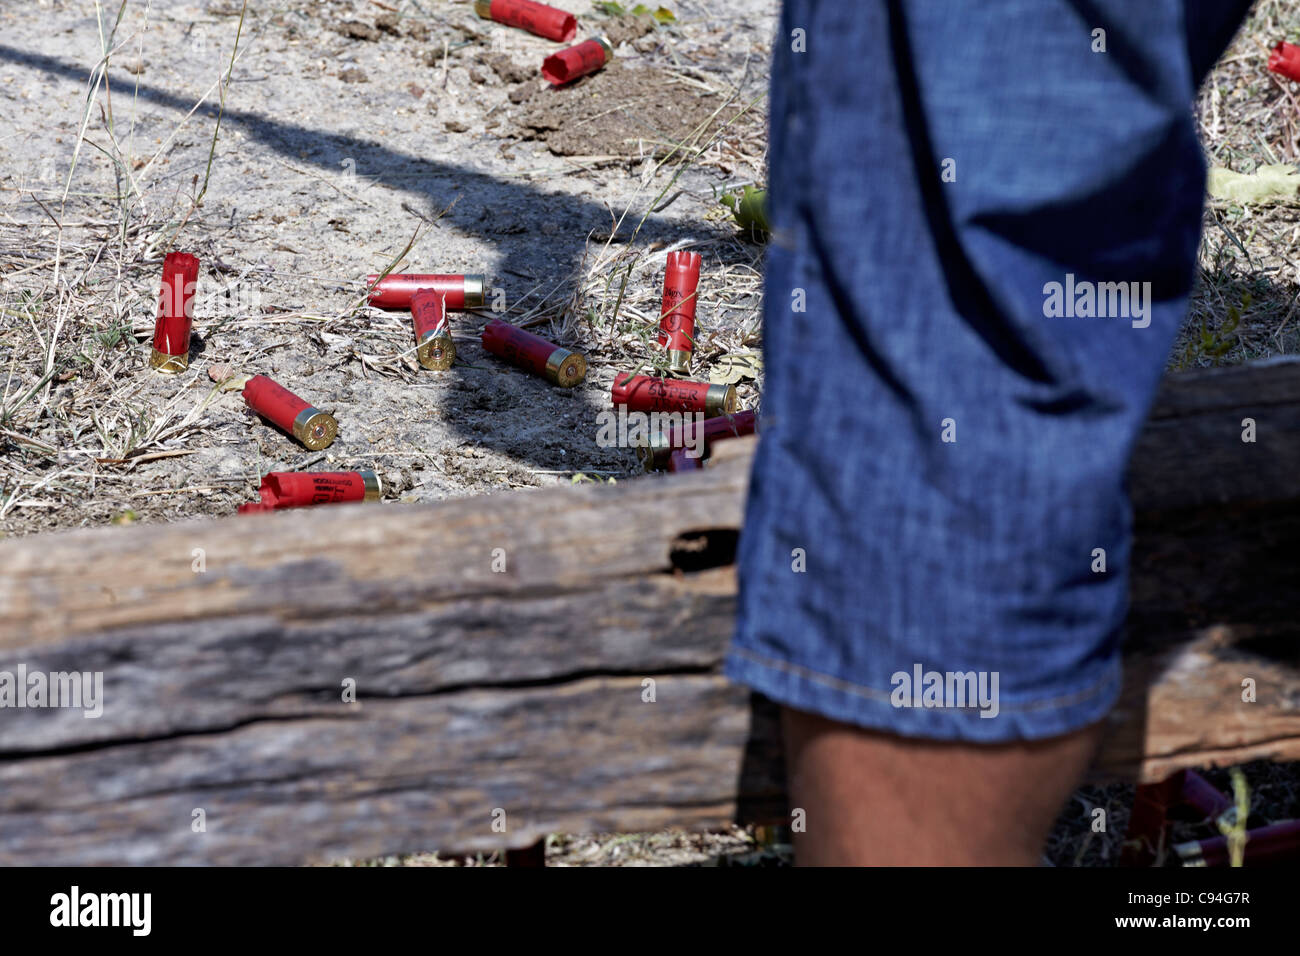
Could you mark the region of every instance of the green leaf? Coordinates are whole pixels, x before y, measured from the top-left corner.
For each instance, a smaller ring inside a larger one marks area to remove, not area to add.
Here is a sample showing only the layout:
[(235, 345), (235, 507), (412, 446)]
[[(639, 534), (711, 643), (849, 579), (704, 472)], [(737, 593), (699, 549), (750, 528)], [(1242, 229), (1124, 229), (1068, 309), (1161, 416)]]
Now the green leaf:
[[(654, 10), (642, 3), (638, 3), (630, 12), (636, 16), (642, 16), (651, 15), (660, 25), (676, 21), (676, 17), (671, 10), (661, 6)], [(613, 16), (622, 16), (625, 9), (618, 3), (596, 3), (597, 8), (610, 8), (607, 12)], [(612, 8), (616, 8), (616, 13)]]
[(764, 240), (770, 231), (770, 227), (766, 212), (766, 190), (746, 186), (740, 196), (729, 194), (721, 197), (720, 202), (732, 209), (733, 216), (740, 227), (752, 238), (757, 241)]
[(608, 0), (598, 0), (593, 3), (593, 7), (596, 11), (608, 16), (618, 17), (625, 14), (625, 8), (619, 3)]

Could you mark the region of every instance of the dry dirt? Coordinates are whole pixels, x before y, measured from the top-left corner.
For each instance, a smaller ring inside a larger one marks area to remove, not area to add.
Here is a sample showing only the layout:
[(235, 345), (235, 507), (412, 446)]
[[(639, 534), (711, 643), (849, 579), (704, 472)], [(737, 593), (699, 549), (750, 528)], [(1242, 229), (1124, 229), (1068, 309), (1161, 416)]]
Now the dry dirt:
[[(390, 500), (424, 500), (638, 472), (632, 451), (595, 444), (614, 371), (661, 361), (652, 344), (666, 250), (691, 247), (704, 256), (697, 377), (706, 377), (716, 357), (757, 346), (759, 247), (741, 241), (716, 199), (726, 187), (762, 180), (765, 64), (775, 3), (678, 4), (676, 25), (598, 16), (588, 3), (560, 3), (580, 15), (580, 37), (602, 32), (624, 40), (607, 70), (558, 90), (540, 78), (540, 61), (560, 45), (475, 17), (470, 3), (297, 2), (249, 5), (221, 108), (241, 3), (159, 2), (108, 6), (101, 26), (86, 3), (59, 1), (0, 9), (0, 116), (11, 133), (0, 142), (0, 352), (5, 353), (0, 531), (13, 535), (79, 525), (232, 513), (269, 470), (374, 468)], [(459, 361), (446, 373), (424, 372), (415, 362), (409, 316), (361, 305), (362, 279), (399, 259), (395, 270), (487, 273), (490, 309), (452, 316)], [(204, 370), (214, 361), (270, 376), (339, 418), (340, 438), (323, 453), (308, 452), (248, 412), (237, 394), (213, 392)], [(176, 378), (146, 368), (161, 259), (171, 248), (193, 252), (203, 261), (191, 369)], [(483, 354), (477, 332), (494, 313), (589, 355), (591, 370), (582, 386), (566, 392)], [(114, 52), (87, 114), (87, 84), (106, 44)], [(757, 398), (753, 382), (742, 384), (742, 405)]]

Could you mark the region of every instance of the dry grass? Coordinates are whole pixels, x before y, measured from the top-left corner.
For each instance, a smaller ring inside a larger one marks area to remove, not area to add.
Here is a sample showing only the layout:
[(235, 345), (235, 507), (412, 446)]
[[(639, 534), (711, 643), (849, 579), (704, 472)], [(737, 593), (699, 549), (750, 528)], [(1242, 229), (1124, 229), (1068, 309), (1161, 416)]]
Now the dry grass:
[[(709, 86), (708, 91), (726, 95), (714, 116), (722, 125), (705, 137), (707, 121), (682, 143), (673, 144), (666, 157), (646, 165), (640, 179), (637, 198), (666, 177), (660, 175), (666, 168), (673, 173), (639, 211), (629, 203), (603, 242), (589, 246), (570, 316), (585, 319), (586, 340), (626, 372), (668, 375), (667, 354), (656, 344), (661, 311), (663, 257), (670, 252), (687, 249), (699, 251), (708, 258), (709, 268), (702, 271), (697, 297), (709, 303), (710, 322), (697, 330), (694, 364), (706, 375), (715, 358), (761, 345), (761, 247), (743, 241), (725, 224), (726, 212), (720, 205), (712, 227), (701, 223), (701, 236), (671, 243), (638, 242), (640, 230), (650, 213), (667, 207), (674, 198), (673, 190), (685, 168), (720, 166), (729, 171), (739, 163), (755, 176), (765, 163), (765, 145), (751, 119), (760, 99), (738, 102), (745, 76), (729, 92)], [(748, 407), (757, 400), (762, 381), (737, 383), (741, 406)], [(729, 182), (721, 193), (752, 181)]]
[[(1243, 206), (1212, 200), (1207, 207), (1200, 255), (1201, 270), (1188, 321), (1172, 353), (1169, 365), (1178, 369), (1237, 363), (1300, 351), (1300, 329), (1295, 316), (1300, 284), (1300, 202)], [(1264, 164), (1300, 162), (1300, 86), (1266, 70), (1269, 49), (1277, 40), (1300, 41), (1300, 8), (1283, 0), (1258, 0), (1248, 20), (1203, 86), (1196, 109), (1208, 163), (1247, 173)]]
[[(1133, 799), (1134, 789), (1131, 785), (1114, 784), (1106, 786), (1086, 786), (1079, 789), (1063, 809), (1046, 847), (1045, 858), (1055, 866), (1115, 866), (1120, 855)], [(1300, 817), (1300, 764), (1257, 761), (1243, 766), (1250, 811), (1247, 827), (1256, 828)], [(1180, 860), (1171, 848), (1176, 844), (1220, 836), (1221, 832), (1215, 821), (1202, 819), (1187, 807), (1173, 812), (1165, 846), (1159, 849), (1156, 866), (1180, 866)], [(1223, 793), (1231, 795), (1233, 791), (1229, 767), (1201, 770), (1202, 776)], [(1097, 807), (1105, 811), (1106, 829), (1102, 831), (1093, 831), (1093, 812)]]
[[(546, 866), (672, 866), (695, 867), (732, 866), (782, 866), (791, 863), (791, 850), (787, 834), (777, 828), (733, 827), (728, 830), (698, 833), (675, 830), (653, 833), (602, 834), (581, 836), (553, 834), (544, 840)], [(341, 865), (432, 867), (463, 866), (506, 866), (505, 854), (499, 853), (457, 856), (434, 853), (423, 853), (404, 856), (390, 856), (362, 862), (351, 861)]]
[[(197, 368), (162, 384), (146, 367), (161, 257), (175, 247), (196, 253), (204, 263), (196, 307), (202, 339), (193, 357), (199, 366), (203, 343), (219, 343), (221, 361), (237, 368), (254, 368), (280, 349), (312, 349), (355, 364), (361, 373), (413, 384), (419, 376), (404, 317), (366, 308), (359, 276), (288, 274), (248, 261), (226, 262), (219, 250), (221, 229), (204, 210), (207, 168), (180, 189), (155, 177), (177, 138), (218, 136), (197, 109), (224, 101), (226, 79), (245, 50), (230, 45), (230, 62), (176, 128), (147, 142), (136, 134), (136, 90), (105, 81), (109, 65), (142, 52), (141, 21), (125, 15), (126, 3), (101, 11), (101, 58), (86, 84), (73, 169), (43, 168), (37, 176), (10, 177), (0, 218), (0, 531), (21, 534), (61, 527), (133, 520), (139, 497), (177, 496), (166, 517), (228, 513), (256, 484), (263, 462), (250, 460), (245, 474), (159, 487), (140, 466), (236, 440), (230, 423), (208, 414), (215, 390)], [(684, 170), (726, 170), (737, 184), (759, 181), (764, 161), (761, 60), (754, 57), (732, 77), (677, 64), (679, 82), (721, 95), (716, 123), (677, 144), (658, 144), (642, 165), (633, 203), (612, 212), (608, 231), (592, 237), (578, 271), (545, 276), (511, 302), (503, 317), (524, 326), (546, 325), (559, 341), (578, 341), (601, 364), (654, 371), (664, 366), (654, 342), (660, 290), (654, 270), (668, 246), (638, 235), (648, 213), (670, 207), (680, 192), (673, 189)], [(715, 356), (758, 344), (760, 248), (736, 239), (720, 208), (714, 221), (701, 222), (699, 236), (671, 246), (701, 250), (710, 262), (700, 290), (713, 318), (697, 347), (703, 377)], [(346, 306), (321, 307), (339, 295), (294, 295), (305, 280), (326, 293), (347, 292)], [(332, 1), (311, 15), (347, 16), (350, 5)], [(242, 15), (225, 21), (232, 40), (244, 26)], [(753, 382), (740, 385), (742, 401), (757, 400)], [(423, 231), (435, 226), (439, 214), (418, 214)], [(253, 300), (229, 292), (252, 287), (262, 294)], [(439, 9), (428, 21), (437, 30), (447, 19)], [(238, 4), (217, 5), (227, 14), (241, 11)], [(389, 267), (410, 267), (400, 254)]]

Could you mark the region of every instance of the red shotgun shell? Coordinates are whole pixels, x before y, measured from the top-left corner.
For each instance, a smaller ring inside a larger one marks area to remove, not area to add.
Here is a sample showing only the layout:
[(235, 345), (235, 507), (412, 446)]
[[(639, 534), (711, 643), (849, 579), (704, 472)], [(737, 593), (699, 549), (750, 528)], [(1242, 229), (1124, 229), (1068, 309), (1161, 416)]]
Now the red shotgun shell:
[(555, 53), (544, 60), (541, 70), (543, 76), (554, 86), (559, 86), (600, 69), (614, 57), (613, 47), (604, 36), (588, 40)]
[(689, 421), (652, 436), (638, 450), (638, 454), (647, 469), (664, 467), (669, 461), (673, 451), (702, 442), (704, 454), (714, 442), (731, 437), (752, 434), (756, 429), (756, 416), (754, 411), (750, 410), (708, 419), (701, 422)]
[(587, 363), (584, 356), (555, 345), (540, 337), (497, 319), (491, 319), (482, 331), (482, 343), (484, 350), (534, 374), (545, 378), (562, 387), (571, 387), (579, 383), (586, 375)]
[(697, 293), (702, 257), (697, 253), (686, 251), (668, 253), (665, 274), (658, 343), (668, 348), (671, 371), (680, 374), (687, 374), (693, 349)]
[(199, 258), (186, 253), (172, 252), (165, 257), (150, 363), (151, 367), (161, 372), (174, 373), (184, 371), (188, 366), (188, 356), (194, 303), (199, 267)]
[(443, 295), (446, 308), (454, 310), (480, 308), (484, 303), (485, 276), (481, 274), (455, 275), (427, 274), (390, 274), (380, 279), (377, 274), (367, 275), (367, 282), (370, 288), (369, 299), (371, 305), (386, 309), (409, 309), (413, 294), (422, 289), (431, 289)]
[(444, 301), (441, 294), (431, 289), (421, 289), (411, 297), (411, 309), (417, 345), (417, 359), (423, 367), (433, 370), (444, 370), (450, 368), (454, 361), (456, 353), (445, 311)]
[(569, 42), (577, 32), (577, 19), (570, 13), (530, 0), (475, 0), (474, 9), (479, 17), (522, 29), (539, 36), (559, 42)]
[(335, 503), (380, 500), (381, 488), (378, 476), (372, 471), (366, 470), (357, 472), (269, 473), (263, 477), (259, 490), (261, 501), (239, 505), (238, 512), (242, 514), (253, 512)]
[(1269, 70), (1280, 74), (1294, 81), (1300, 81), (1300, 47), (1283, 41), (1277, 44), (1271, 52), (1267, 65)]
[(291, 434), (310, 450), (320, 450), (330, 445), (337, 435), (338, 425), (333, 416), (314, 407), (266, 376), (258, 375), (249, 379), (243, 389), (243, 396), (249, 407), (284, 431)]
[(612, 403), (616, 406), (626, 406), (629, 410), (647, 412), (657, 411), (700, 412), (710, 418), (733, 413), (736, 408), (737, 397), (734, 385), (623, 374), (616, 375), (611, 391)]
[(703, 467), (702, 459), (694, 454), (687, 448), (674, 449), (670, 457), (668, 465), (668, 472), (680, 472), (698, 470)]

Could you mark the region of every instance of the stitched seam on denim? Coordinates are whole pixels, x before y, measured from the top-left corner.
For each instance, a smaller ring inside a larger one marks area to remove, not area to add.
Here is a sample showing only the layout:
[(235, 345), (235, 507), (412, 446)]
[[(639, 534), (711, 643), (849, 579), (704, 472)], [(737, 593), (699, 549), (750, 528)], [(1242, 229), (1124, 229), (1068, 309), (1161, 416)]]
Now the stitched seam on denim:
[[(874, 701), (889, 701), (893, 695), (811, 670), (802, 666), (761, 655), (740, 647), (732, 647), (730, 654), (747, 658), (759, 666), (772, 668), (829, 688)], [(1118, 675), (1113, 671), (1087, 688), (1069, 695), (1018, 705), (999, 705), (999, 712), (1026, 713), (1053, 708), (1059, 708), (1083, 703), (1099, 695), (1107, 686), (1115, 681)], [(951, 712), (959, 716), (969, 716), (957, 708), (936, 708), (923, 709)]]

